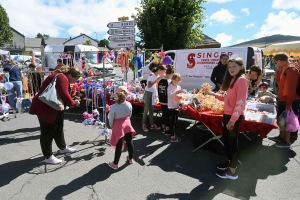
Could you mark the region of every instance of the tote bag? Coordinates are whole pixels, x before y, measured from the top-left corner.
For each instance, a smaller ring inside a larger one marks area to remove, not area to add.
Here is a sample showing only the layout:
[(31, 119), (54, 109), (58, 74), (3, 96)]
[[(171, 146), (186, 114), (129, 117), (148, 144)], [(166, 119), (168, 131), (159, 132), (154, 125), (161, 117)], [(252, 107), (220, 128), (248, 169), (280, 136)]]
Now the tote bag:
[(64, 105), (59, 96), (57, 93), (56, 86), (56, 79), (59, 74), (60, 76), (60, 73), (54, 77), (52, 81), (47, 87), (40, 95), (38, 98), (44, 103), (56, 110), (59, 111), (65, 110), (64, 109)]

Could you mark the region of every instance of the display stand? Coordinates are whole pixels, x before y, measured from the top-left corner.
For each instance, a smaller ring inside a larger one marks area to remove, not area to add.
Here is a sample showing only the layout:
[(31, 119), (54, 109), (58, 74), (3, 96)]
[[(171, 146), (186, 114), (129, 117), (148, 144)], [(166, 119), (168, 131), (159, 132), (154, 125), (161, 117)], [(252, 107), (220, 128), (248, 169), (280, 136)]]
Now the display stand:
[[(105, 73), (105, 64), (104, 64), (105, 62), (103, 61), (103, 91), (104, 89), (103, 94), (104, 92), (103, 101), (103, 108), (104, 112), (103, 113), (104, 117), (103, 115), (104, 121), (104, 125), (103, 129), (107, 128), (107, 123), (106, 106), (106, 90)], [(82, 142), (81, 145), (87, 144), (91, 144), (98, 143), (105, 144), (110, 146), (110, 143), (108, 138), (105, 134), (105, 136), (104, 140), (97, 140), (100, 136), (100, 135), (96, 137), (93, 141), (88, 141), (90, 140)]]

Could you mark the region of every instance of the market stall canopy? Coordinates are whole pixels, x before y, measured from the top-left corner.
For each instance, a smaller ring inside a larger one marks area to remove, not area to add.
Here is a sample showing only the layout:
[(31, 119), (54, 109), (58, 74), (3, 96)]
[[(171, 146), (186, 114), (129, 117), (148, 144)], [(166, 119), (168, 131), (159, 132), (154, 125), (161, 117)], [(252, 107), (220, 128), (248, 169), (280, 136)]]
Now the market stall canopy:
[(273, 55), (273, 56), (280, 52), (285, 52), (291, 56), (296, 57), (300, 56), (300, 39), (299, 41), (289, 42), (283, 43), (273, 44), (269, 46), (264, 49), (263, 48), (264, 55)]
[(1, 50), (0, 48), (0, 54), (3, 55), (9, 55), (9, 51)]

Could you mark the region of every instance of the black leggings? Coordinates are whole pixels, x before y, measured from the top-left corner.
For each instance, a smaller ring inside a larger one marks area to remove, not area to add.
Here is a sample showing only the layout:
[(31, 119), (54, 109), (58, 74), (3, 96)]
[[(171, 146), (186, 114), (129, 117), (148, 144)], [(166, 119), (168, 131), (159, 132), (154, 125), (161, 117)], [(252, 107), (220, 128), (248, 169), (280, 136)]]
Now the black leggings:
[[(126, 142), (127, 147), (129, 155), (128, 158), (131, 159), (133, 158), (133, 150), (134, 148), (132, 140), (132, 133), (126, 133), (124, 137), (124, 138)], [(123, 140), (123, 138), (120, 138), (116, 146), (115, 154), (114, 163), (115, 164), (117, 165), (119, 161), (121, 155)]]
[(162, 107), (162, 124), (168, 127), (169, 127), (169, 119), (170, 121), (169, 116), (169, 112), (168, 105), (161, 105)]
[(54, 124), (50, 124), (43, 121), (39, 119), (40, 126), (41, 130), (40, 143), (42, 151), (43, 154), (45, 158), (48, 158), (53, 154), (52, 149), (52, 142), (54, 138), (54, 140), (58, 148), (62, 150), (66, 148), (66, 144), (65, 141), (63, 128), (64, 124), (64, 112), (58, 112), (57, 117)]
[(171, 136), (176, 136), (174, 135), (181, 136), (177, 134), (179, 133), (176, 133), (176, 128), (178, 119), (179, 111), (176, 109), (169, 109), (170, 124), (170, 128)]
[(231, 131), (226, 128), (226, 126), (230, 120), (231, 116), (232, 115), (228, 115), (224, 114), (223, 116), (222, 123), (222, 137), (224, 140), (224, 145), (226, 152), (226, 154), (229, 161), (230, 159), (230, 167), (232, 168), (236, 168), (239, 156), (238, 140), (240, 124), (244, 116), (240, 116), (236, 122), (235, 121), (234, 127)]

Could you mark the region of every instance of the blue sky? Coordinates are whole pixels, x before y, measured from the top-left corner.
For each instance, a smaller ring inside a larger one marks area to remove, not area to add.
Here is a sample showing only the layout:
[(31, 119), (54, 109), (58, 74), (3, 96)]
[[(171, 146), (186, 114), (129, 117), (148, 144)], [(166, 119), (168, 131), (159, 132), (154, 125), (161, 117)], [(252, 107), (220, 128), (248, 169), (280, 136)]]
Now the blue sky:
[[(49, 34), (52, 37), (74, 37), (82, 33), (84, 33), (96, 39), (96, 34), (99, 39), (108, 38), (107, 29), (107, 24), (118, 20), (118, 17), (129, 16), (135, 12), (134, 8), (140, 6), (140, 0), (42, 0), (0, 0), (0, 3), (7, 11), (11, 26), (27, 37), (35, 37), (37, 33)], [(300, 31), (299, 27), (300, 21), (300, 0), (208, 0), (208, 2), (203, 4), (206, 9), (204, 14), (207, 18), (203, 21), (206, 25), (203, 32), (221, 43), (223, 47), (226, 46), (257, 38), (276, 34), (293, 35), (300, 36)]]
[(291, 35), (295, 35), (300, 36), (300, 28), (296, 29), (295, 27), (300, 25), (300, 0), (210, 0), (204, 4), (206, 8), (204, 14), (206, 18), (205, 22), (206, 26), (203, 31), (203, 33), (221, 42), (222, 46), (226, 46), (257, 38), (276, 34)]

